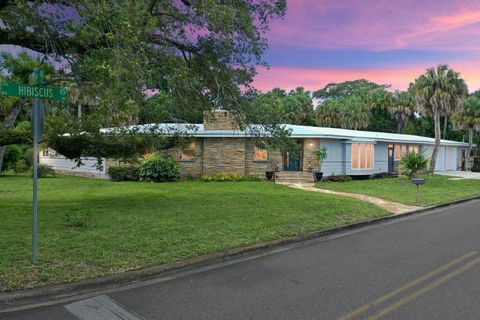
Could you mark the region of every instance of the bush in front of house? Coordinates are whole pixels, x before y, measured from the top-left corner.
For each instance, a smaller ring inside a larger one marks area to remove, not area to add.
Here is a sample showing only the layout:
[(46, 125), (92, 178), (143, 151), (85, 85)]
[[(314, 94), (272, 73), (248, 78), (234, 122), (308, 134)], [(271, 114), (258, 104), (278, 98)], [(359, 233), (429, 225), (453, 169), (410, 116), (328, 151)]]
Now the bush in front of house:
[(139, 181), (140, 179), (140, 168), (137, 166), (113, 166), (108, 168), (107, 172), (110, 177), (113, 181)]
[[(39, 164), (38, 167), (38, 178), (56, 177), (56, 173), (55, 171), (51, 166), (44, 164)], [(32, 177), (33, 175), (33, 170), (32, 172)]]
[(143, 162), (140, 167), (140, 181), (149, 182), (166, 182), (175, 181), (180, 178), (180, 166), (178, 162), (170, 158), (163, 157), (159, 155), (152, 155)]
[(204, 175), (202, 176), (202, 180), (206, 182), (228, 182), (249, 181), (262, 181), (262, 178), (258, 176), (247, 176), (240, 174), (229, 172), (225, 172), (223, 173), (217, 173), (210, 175)]
[(333, 174), (330, 176), (326, 177), (321, 181), (324, 182), (348, 182), (352, 180), (352, 179), (350, 176), (342, 174), (343, 175), (337, 175)]
[(377, 173), (370, 176), (370, 179), (382, 179), (397, 178), (398, 176), (397, 174), (389, 172), (380, 172), (382, 173)]

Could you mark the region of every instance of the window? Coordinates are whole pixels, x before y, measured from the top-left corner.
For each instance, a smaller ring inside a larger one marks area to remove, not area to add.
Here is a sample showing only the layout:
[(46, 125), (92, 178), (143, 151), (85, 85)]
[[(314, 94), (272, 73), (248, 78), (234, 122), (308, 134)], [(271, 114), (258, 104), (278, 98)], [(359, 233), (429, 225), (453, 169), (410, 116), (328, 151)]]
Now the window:
[(394, 151), (395, 156), (395, 160), (399, 160), (403, 157), (409, 153), (413, 152), (413, 151), (417, 153), (419, 152), (419, 146), (417, 145), (395, 145), (395, 153)]
[(49, 150), (47, 149), (43, 149), (42, 152), (42, 156), (44, 157), (48, 157), (49, 155)]
[(352, 146), (352, 169), (360, 170), (373, 169), (374, 165), (374, 144), (358, 143), (353, 143)]
[(195, 142), (192, 142), (187, 148), (183, 150), (182, 156), (181, 159), (186, 161), (190, 161), (194, 160), (195, 154), (195, 146), (196, 146)]
[(254, 161), (264, 161), (268, 160), (268, 150), (258, 147), (255, 144), (254, 147)]

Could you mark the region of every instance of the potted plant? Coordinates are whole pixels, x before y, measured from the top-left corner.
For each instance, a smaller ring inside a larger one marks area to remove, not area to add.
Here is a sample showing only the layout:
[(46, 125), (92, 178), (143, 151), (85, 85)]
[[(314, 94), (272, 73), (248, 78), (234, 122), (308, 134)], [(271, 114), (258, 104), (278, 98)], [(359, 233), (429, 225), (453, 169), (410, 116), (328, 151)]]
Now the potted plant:
[(320, 181), (323, 177), (323, 173), (321, 169), (323, 161), (324, 160), (327, 158), (327, 151), (325, 146), (322, 146), (322, 147), (313, 151), (312, 154), (315, 159), (318, 163), (318, 170), (317, 170), (314, 172), (316, 181)]

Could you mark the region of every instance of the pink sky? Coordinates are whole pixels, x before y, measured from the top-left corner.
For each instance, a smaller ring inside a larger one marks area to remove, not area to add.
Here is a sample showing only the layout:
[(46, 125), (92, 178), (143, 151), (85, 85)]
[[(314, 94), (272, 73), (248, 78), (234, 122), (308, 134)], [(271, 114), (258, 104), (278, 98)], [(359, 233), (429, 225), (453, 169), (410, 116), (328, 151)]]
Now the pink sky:
[(441, 63), (446, 63), (462, 74), (471, 90), (479, 89), (480, 85), (480, 1), (448, 0), (397, 1), (385, 0), (343, 0), (339, 1), (313, 0), (289, 0), (285, 20), (273, 22), (268, 37), (270, 47), (265, 56), (271, 66), (270, 70), (260, 69), (254, 84), (258, 89), (267, 90), (277, 86), (287, 89), (303, 86), (311, 90), (318, 89), (328, 83), (365, 78), (374, 82), (391, 84), (394, 89), (403, 89), (428, 67)]

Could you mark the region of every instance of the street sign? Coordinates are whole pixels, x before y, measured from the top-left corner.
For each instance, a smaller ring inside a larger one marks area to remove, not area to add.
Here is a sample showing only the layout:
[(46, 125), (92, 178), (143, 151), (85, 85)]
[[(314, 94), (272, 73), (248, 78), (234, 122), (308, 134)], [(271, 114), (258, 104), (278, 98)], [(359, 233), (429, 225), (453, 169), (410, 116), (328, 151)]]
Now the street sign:
[(11, 96), (29, 98), (40, 99), (55, 100), (59, 101), (67, 99), (67, 91), (65, 88), (57, 87), (33, 86), (35, 85), (22, 84), (7, 82), (2, 82), (0, 85), (0, 91), (1, 95), (6, 96)]

